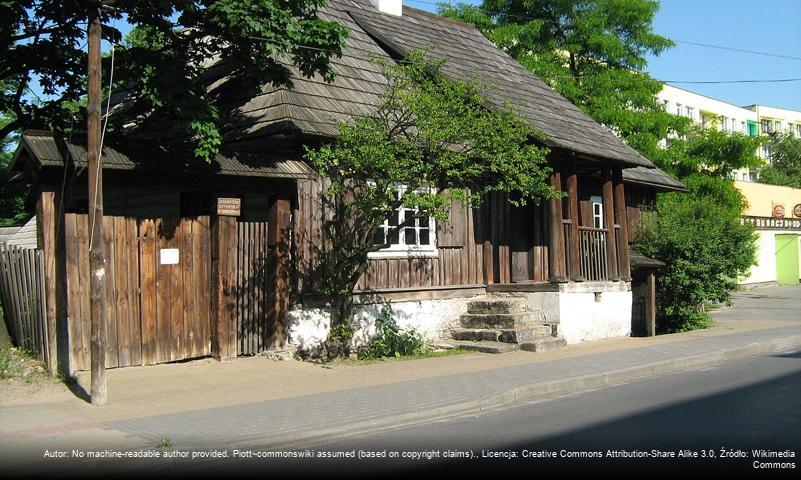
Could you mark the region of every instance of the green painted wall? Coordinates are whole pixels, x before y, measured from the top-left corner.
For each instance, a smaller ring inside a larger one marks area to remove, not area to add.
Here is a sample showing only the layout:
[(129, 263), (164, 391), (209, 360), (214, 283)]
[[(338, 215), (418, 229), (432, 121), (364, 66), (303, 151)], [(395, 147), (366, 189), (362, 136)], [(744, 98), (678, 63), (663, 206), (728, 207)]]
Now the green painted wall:
[(776, 267), (777, 283), (786, 284), (799, 284), (799, 236), (788, 234), (778, 234), (775, 236), (776, 254)]

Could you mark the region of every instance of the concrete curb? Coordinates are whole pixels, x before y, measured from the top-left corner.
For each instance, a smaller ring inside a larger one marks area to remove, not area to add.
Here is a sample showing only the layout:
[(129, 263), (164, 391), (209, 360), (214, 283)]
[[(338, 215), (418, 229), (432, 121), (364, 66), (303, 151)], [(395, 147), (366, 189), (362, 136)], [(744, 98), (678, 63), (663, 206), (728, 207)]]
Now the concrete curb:
[(244, 437), (226, 446), (230, 449), (237, 448), (244, 449), (258, 442), (258, 448), (275, 449), (307, 448), (311, 445), (320, 444), (353, 436), (378, 432), (428, 422), (468, 415), (475, 415), (487, 411), (529, 404), (551, 399), (619, 385), (655, 376), (708, 367), (722, 362), (801, 347), (801, 336), (792, 336), (704, 354), (678, 358), (631, 367), (625, 369), (536, 383), (478, 399), (438, 408), (358, 422), (305, 433), (278, 436), (265, 443), (263, 437)]

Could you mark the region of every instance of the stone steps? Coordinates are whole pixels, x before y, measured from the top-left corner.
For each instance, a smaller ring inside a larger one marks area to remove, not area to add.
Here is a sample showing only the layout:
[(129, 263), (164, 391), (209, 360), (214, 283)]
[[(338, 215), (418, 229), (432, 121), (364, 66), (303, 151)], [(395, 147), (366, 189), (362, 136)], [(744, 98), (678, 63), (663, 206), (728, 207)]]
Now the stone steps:
[(560, 337), (546, 337), (532, 342), (528, 342), (520, 344), (520, 349), (531, 352), (540, 352), (558, 349), (567, 346), (565, 339)]
[(548, 325), (538, 325), (531, 327), (512, 329), (488, 329), (479, 328), (465, 329), (458, 329), (453, 331), (453, 338), (462, 341), (495, 341), (507, 343), (522, 343), (535, 340), (552, 335), (552, 327)]
[(544, 322), (544, 317), (541, 312), (522, 312), (509, 314), (508, 313), (464, 314), (460, 317), (460, 324), (465, 328), (482, 328), (505, 329), (514, 329), (532, 327)]
[(487, 298), (468, 302), (468, 312), (460, 317), (461, 328), (455, 329), (452, 333), (454, 347), (488, 353), (503, 353), (515, 351), (520, 349), (533, 352), (549, 350), (566, 346), (564, 339), (558, 336), (558, 324), (547, 322), (541, 311), (529, 311), (522, 300), (514, 298)]

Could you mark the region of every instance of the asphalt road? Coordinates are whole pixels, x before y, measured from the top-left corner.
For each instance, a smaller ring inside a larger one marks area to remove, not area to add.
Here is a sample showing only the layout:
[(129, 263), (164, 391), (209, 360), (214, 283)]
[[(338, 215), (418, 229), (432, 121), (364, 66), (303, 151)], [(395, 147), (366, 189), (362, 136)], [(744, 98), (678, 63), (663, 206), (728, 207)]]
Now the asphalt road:
[[(314, 452), (369, 452), (383, 456), (377, 459), (314, 461), (303, 460), (253, 461), (251, 466), (268, 465), (290, 475), (305, 472), (358, 475), (472, 474), (489, 475), (505, 472), (647, 472), (686, 471), (750, 475), (764, 473), (794, 475), (801, 466), (797, 456), (801, 454), (801, 351), (790, 351), (724, 363), (704, 370), (676, 374), (521, 407), (352, 438), (332, 444), (312, 447)], [(788, 449), (795, 457), (769, 457), (753, 451), (763, 449), (787, 454)], [(648, 453), (649, 457), (609, 457), (608, 451), (626, 451), (628, 455)], [(443, 458), (449, 452), (470, 452), (470, 460)], [(682, 450), (698, 457), (679, 456)], [(525, 452), (551, 457), (531, 456), (524, 458)]]

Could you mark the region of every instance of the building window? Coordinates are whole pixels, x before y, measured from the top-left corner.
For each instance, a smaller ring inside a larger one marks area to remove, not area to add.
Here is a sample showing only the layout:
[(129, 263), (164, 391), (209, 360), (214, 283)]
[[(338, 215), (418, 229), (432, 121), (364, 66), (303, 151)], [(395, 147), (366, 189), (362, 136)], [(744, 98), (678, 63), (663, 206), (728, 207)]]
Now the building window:
[(676, 115), (682, 116), (682, 104), (678, 103), (676, 103)]
[(801, 123), (797, 124), (796, 125), (796, 136), (799, 138), (801, 138)]
[(687, 106), (686, 109), (686, 116), (691, 119), (695, 118), (694, 117), (694, 108), (692, 107)]
[(409, 224), (400, 228), (396, 228), (410, 218), (416, 216), (418, 209), (400, 206), (379, 228), (374, 238), (374, 244), (379, 245), (388, 244), (389, 246), (376, 252), (371, 252), (369, 257), (408, 256), (436, 256), (435, 222), (433, 218), (425, 217), (414, 218)]
[(720, 130), (725, 132), (729, 130), (729, 120), (726, 116), (721, 116), (720, 119)]
[(601, 196), (591, 196), (590, 200), (592, 205), (593, 227), (598, 229), (604, 228), (603, 203)]
[(776, 120), (775, 123), (775, 131), (777, 132), (781, 132), (782, 127), (782, 123), (780, 120)]
[(767, 119), (762, 119), (764, 120), (761, 120), (762, 133), (764, 134), (768, 134), (772, 132), (772, 121)]
[(669, 112), (670, 108), (670, 104), (669, 100), (663, 100), (663, 106), (665, 110), (665, 111)]

